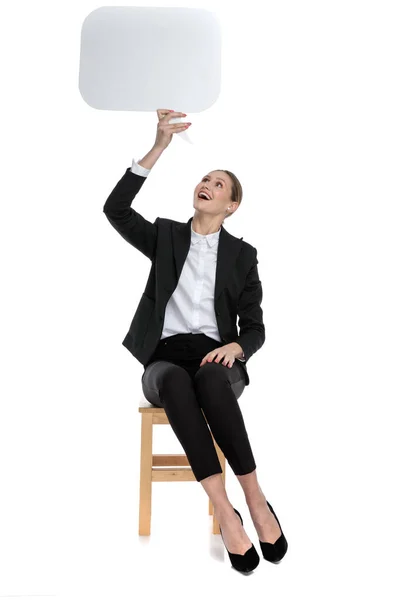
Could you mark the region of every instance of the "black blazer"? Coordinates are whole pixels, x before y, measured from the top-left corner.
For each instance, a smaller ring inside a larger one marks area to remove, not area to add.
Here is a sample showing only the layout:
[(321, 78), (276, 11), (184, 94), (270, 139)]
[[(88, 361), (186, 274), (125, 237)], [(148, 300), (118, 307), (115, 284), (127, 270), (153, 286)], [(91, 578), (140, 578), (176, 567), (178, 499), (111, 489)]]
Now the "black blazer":
[[(185, 223), (158, 217), (152, 224), (130, 206), (147, 178), (132, 172), (129, 167), (112, 191), (105, 203), (103, 210), (108, 220), (123, 238), (150, 259), (152, 264), (145, 290), (141, 297), (129, 329), (122, 343), (142, 365), (146, 366), (161, 337), (167, 303), (176, 287), (190, 247), (192, 217)], [(265, 330), (261, 305), (262, 297), (262, 287), (257, 268), (258, 261), (256, 248), (227, 232), (222, 225), (220, 233), (217, 258), (214, 304), (219, 333), (222, 340), (221, 346), (234, 341), (241, 344), (247, 362), (235, 361), (244, 368), (246, 387), (250, 382), (246, 365), (251, 356), (262, 346), (265, 340)], [(240, 335), (237, 330), (237, 317), (239, 317)]]

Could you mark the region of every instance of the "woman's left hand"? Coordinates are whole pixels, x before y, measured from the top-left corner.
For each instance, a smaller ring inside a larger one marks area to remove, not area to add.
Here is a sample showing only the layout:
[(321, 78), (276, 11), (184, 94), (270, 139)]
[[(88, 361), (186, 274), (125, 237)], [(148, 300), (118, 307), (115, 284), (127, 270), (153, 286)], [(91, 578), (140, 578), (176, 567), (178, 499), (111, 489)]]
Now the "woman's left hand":
[(206, 362), (215, 362), (219, 363), (223, 357), (224, 359), (222, 364), (231, 368), (236, 358), (237, 346), (235, 343), (231, 343), (215, 349), (211, 351), (205, 356), (200, 364), (200, 367), (204, 365)]

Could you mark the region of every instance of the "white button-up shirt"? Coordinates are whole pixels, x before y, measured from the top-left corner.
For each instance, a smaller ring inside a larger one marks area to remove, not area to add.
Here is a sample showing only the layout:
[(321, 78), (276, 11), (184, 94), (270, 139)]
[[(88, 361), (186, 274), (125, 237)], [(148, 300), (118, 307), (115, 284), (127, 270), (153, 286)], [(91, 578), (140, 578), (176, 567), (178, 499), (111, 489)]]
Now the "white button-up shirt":
[[(167, 304), (163, 328), (160, 339), (182, 333), (204, 334), (209, 337), (221, 342), (216, 319), (214, 305), (214, 294), (218, 245), (221, 228), (216, 232), (206, 235), (202, 235), (194, 231), (191, 225), (191, 244), (177, 286)], [(145, 177), (150, 173), (150, 169), (144, 168), (133, 160), (131, 170), (132, 172)], [(244, 361), (244, 353), (238, 360)]]

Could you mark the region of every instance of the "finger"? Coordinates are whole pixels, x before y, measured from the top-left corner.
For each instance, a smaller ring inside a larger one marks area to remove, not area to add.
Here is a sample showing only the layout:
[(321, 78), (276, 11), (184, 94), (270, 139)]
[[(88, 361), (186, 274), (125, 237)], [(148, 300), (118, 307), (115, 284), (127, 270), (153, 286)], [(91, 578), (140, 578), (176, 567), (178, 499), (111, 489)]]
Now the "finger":
[(207, 359), (207, 355), (208, 356), (207, 354), (202, 360), (200, 364), (200, 366), (204, 366), (203, 365)]
[(164, 131), (170, 132), (178, 127), (178, 128), (189, 125), (190, 124), (186, 122), (182, 122), (174, 124), (164, 123), (161, 120), (158, 125), (159, 129), (166, 130)]
[(157, 112), (157, 116), (159, 121), (160, 121), (167, 115), (171, 113), (171, 110), (167, 109), (158, 109)]
[(166, 131), (168, 132), (175, 131), (181, 129), (187, 129), (190, 124), (188, 123), (179, 123), (177, 124), (167, 124), (162, 126), (161, 128)]
[(163, 117), (162, 121), (164, 122), (168, 122), (170, 119), (175, 118), (188, 116), (185, 113), (181, 112), (169, 112)]

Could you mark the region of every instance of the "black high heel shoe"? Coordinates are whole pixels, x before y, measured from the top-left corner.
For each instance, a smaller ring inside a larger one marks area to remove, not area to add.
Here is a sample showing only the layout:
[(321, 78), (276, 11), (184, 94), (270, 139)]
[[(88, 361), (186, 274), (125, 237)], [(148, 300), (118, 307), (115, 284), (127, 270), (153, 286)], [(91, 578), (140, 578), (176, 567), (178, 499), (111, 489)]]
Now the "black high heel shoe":
[(280, 524), (278, 518), (269, 502), (267, 500), (267, 505), (276, 519), (278, 523), (281, 530), (281, 534), (279, 538), (273, 543), (263, 542), (260, 539), (259, 541), (264, 559), (268, 560), (270, 562), (275, 563), (279, 563), (280, 561), (286, 553), (288, 548), (288, 544), (286, 539), (284, 535)]
[[(221, 527), (219, 527), (222, 539), (229, 556), (232, 566), (237, 570), (241, 572), (249, 572), (254, 570), (258, 566), (260, 559), (258, 554), (253, 544), (243, 555), (239, 554), (231, 553), (227, 550), (222, 534)], [(243, 521), (241, 516), (239, 512), (234, 508), (235, 513), (239, 516), (243, 527)]]

